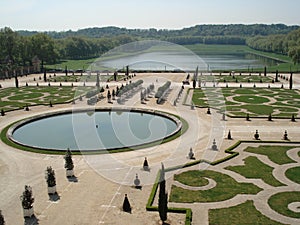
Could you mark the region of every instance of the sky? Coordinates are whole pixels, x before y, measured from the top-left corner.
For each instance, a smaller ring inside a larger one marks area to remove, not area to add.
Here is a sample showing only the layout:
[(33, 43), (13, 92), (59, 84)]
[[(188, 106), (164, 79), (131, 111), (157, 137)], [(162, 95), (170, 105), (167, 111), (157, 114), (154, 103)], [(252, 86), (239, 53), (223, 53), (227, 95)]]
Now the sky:
[(9, 27), (15, 30), (54, 31), (78, 30), (83, 28), (113, 26), (131, 28), (137, 28), (146, 29), (150, 28), (163, 29), (180, 29), (186, 27), (190, 27), (199, 24), (253, 24), (257, 23), (272, 24), (281, 23), (289, 25), (300, 25), (300, 0), (194, 0), (0, 0), (0, 28)]

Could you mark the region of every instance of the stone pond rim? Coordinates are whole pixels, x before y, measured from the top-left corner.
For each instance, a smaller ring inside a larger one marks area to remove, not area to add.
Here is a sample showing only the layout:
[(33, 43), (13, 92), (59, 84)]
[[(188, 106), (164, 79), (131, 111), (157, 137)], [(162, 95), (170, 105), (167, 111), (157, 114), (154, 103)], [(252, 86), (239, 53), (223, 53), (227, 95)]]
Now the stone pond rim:
[(90, 154), (109, 153), (127, 151), (145, 148), (155, 146), (175, 139), (183, 134), (187, 130), (188, 126), (187, 122), (183, 118), (176, 115), (165, 112), (152, 109), (131, 108), (123, 107), (102, 107), (93, 109), (89, 108), (71, 109), (58, 111), (49, 113), (45, 113), (17, 121), (9, 125), (1, 131), (1, 138), (4, 143), (11, 146), (22, 150), (40, 153), (49, 154), (63, 154), (67, 149), (46, 148), (42, 147), (37, 147), (33, 145), (27, 144), (22, 143), (14, 139), (13, 135), (14, 131), (23, 126), (32, 122), (39, 120), (57, 116), (75, 113), (83, 113), (106, 112), (124, 112), (143, 113), (161, 117), (168, 119), (176, 124), (176, 129), (169, 134), (158, 139), (139, 144), (114, 148), (110, 148), (94, 149), (91, 150), (87, 149), (80, 150), (74, 149), (70, 149), (76, 154)]

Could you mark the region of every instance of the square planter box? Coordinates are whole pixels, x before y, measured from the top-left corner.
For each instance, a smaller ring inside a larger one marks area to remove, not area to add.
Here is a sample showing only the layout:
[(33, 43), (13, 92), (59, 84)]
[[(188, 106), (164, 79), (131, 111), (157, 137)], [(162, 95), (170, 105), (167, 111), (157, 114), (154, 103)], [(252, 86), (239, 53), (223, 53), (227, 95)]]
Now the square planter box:
[(48, 194), (55, 194), (56, 192), (56, 186), (52, 186), (54, 187), (48, 187)]
[(74, 176), (74, 171), (72, 170), (66, 170), (66, 175), (67, 177), (71, 177)]
[(34, 213), (33, 207), (29, 209), (23, 209), (23, 212), (24, 218), (27, 217), (31, 217), (35, 214)]

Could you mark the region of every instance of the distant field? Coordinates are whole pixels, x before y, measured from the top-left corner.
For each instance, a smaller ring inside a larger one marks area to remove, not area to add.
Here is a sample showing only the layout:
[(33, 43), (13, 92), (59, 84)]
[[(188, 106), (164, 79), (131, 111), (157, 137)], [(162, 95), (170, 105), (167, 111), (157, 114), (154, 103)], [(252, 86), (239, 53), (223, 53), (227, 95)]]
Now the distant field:
[(90, 64), (94, 62), (97, 58), (90, 58), (92, 59), (78, 60), (61, 60), (59, 63), (45, 66), (49, 69), (60, 69), (65, 70), (66, 65), (67, 67), (67, 69), (70, 70), (86, 70), (89, 68)]

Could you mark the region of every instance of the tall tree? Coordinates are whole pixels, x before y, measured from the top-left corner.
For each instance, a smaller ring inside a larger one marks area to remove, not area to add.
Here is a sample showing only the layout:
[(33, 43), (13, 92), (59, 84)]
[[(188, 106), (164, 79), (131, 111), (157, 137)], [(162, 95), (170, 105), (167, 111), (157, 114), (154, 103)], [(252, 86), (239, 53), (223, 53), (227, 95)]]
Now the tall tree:
[(0, 55), (2, 59), (11, 60), (9, 61), (14, 62), (16, 58), (17, 44), (17, 33), (12, 30), (11, 28), (7, 27), (6, 27), (0, 30)]
[(46, 34), (42, 33), (39, 33), (31, 37), (32, 45), (32, 49), (33, 55), (38, 57), (41, 60), (42, 66), (41, 70), (42, 69), (43, 70), (44, 63), (51, 63), (56, 61), (57, 55), (56, 53), (53, 39)]
[(196, 81), (197, 80), (193, 79), (193, 89), (197, 88), (196, 87)]
[(44, 67), (44, 76), (43, 77), (45, 83), (47, 81), (46, 70)]
[(292, 89), (293, 87), (293, 73), (291, 73), (289, 81), (289, 89)]
[(129, 66), (127, 64), (126, 68), (126, 72), (125, 75), (128, 76), (129, 76)]
[(100, 84), (99, 73), (97, 73), (96, 82), (96, 86), (99, 90), (100, 87)]
[(167, 219), (168, 205), (167, 207), (168, 201), (168, 195), (166, 191), (165, 171), (163, 163), (162, 162), (162, 167), (160, 171), (159, 188), (159, 192), (158, 207), (160, 218), (162, 220), (163, 224)]
[(15, 77), (15, 84), (16, 88), (19, 88), (19, 82), (16, 74)]

